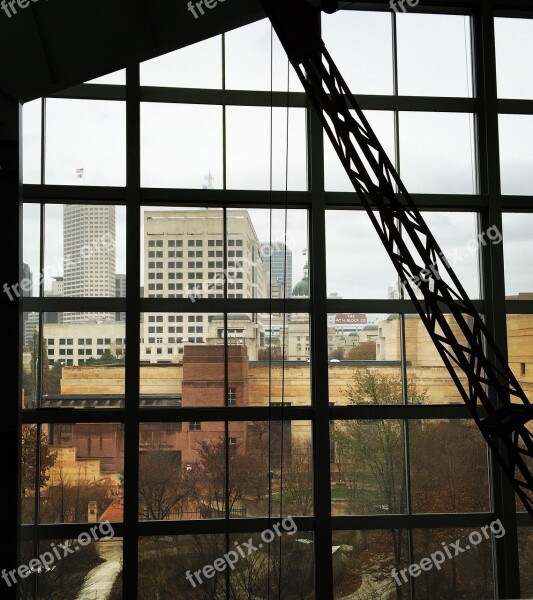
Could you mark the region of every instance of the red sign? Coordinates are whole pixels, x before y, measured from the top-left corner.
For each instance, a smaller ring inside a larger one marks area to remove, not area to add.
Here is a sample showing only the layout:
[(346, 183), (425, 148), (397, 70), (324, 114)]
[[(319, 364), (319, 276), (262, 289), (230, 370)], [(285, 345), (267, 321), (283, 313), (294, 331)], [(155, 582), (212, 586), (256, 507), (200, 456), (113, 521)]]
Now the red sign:
[(335, 324), (343, 325), (354, 324), (367, 324), (367, 315), (358, 313), (342, 313), (340, 314), (336, 314), (335, 320)]

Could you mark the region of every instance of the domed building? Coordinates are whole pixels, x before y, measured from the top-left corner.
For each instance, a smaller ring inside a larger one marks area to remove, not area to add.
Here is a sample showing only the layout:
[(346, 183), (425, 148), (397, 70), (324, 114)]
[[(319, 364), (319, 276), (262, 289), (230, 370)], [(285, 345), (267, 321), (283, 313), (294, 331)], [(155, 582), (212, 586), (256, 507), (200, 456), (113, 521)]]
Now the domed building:
[(303, 278), (294, 286), (292, 294), (293, 299), (294, 298), (302, 297), (309, 298), (309, 285), (308, 266), (308, 262), (306, 262), (304, 267), (303, 274)]
[[(307, 361), (310, 357), (310, 350), (309, 346), (310, 335), (309, 314), (305, 313), (292, 313), (288, 315), (287, 336), (287, 344), (288, 348), (287, 355), (288, 360), (295, 361)], [(309, 287), (308, 264), (306, 261), (303, 271), (303, 278), (293, 287), (292, 298), (309, 298)]]

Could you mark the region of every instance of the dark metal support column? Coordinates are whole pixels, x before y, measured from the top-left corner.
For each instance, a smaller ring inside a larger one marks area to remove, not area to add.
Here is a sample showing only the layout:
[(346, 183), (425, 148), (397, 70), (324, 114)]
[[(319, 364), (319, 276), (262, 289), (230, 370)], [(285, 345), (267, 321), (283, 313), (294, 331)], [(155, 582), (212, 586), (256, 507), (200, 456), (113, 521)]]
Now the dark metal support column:
[[(0, 461), (2, 476), (2, 504), (4, 517), (2, 525), (2, 542), (0, 546), (0, 569), (14, 569), (18, 562), (20, 507), (20, 487), (19, 482), (21, 401), (19, 393), (21, 373), (20, 366), (22, 331), (22, 316), (20, 300), (14, 296), (12, 300), (3, 291), (0, 295), (0, 309), (2, 317), (2, 330), (5, 342), (0, 350), (3, 372), (7, 375), (4, 379), (4, 390), (0, 423)], [(0, 92), (0, 197), (2, 201), (2, 233), (0, 240), (3, 270), (2, 282), (11, 285), (20, 280), (21, 256), (22, 169), (19, 142), (21, 135), (21, 108), (18, 101)], [(16, 597), (16, 586), (9, 587), (1, 580), (1, 597), (10, 600)]]
[(126, 244), (127, 248), (126, 265), (126, 294), (128, 301), (126, 312), (126, 348), (125, 411), (124, 488), (123, 600), (129, 600), (138, 597), (138, 493), (139, 467), (139, 393), (140, 387), (139, 374), (140, 338), (140, 263), (141, 259), (140, 234), (140, 105), (139, 65), (133, 65), (127, 69), (126, 109), (127, 115), (127, 167)]
[(311, 283), (311, 312), (310, 316), (311, 352), (311, 374), (312, 400), (315, 412), (313, 425), (314, 477), (314, 512), (316, 520), (315, 537), (315, 567), (316, 597), (322, 600), (332, 600), (333, 594), (331, 497), (331, 482), (329, 414), (328, 363), (326, 256), (325, 227), (325, 207), (323, 145), (323, 132), (321, 124), (315, 112), (309, 108), (308, 113), (308, 147), (309, 183), (312, 194), (312, 203), (309, 219), (309, 248)]
[[(488, 195), (489, 200), (488, 207), (481, 212), (480, 225), (482, 232), (495, 225), (502, 232), (502, 214), (497, 89), (494, 19), (494, 10), (491, 2), (486, 2), (474, 20), (474, 56), (476, 72), (476, 91), (479, 99), (478, 148), (481, 169), (479, 175), (480, 194)], [(515, 501), (515, 493), (493, 454), (489, 453), (492, 475), (492, 499), (494, 513), (504, 524), (506, 535), (495, 542), (495, 574), (496, 594), (498, 598), (519, 598), (520, 594)], [(485, 302), (485, 319), (503, 356), (507, 359), (506, 311), (505, 304), (503, 244), (481, 246), (482, 291)]]

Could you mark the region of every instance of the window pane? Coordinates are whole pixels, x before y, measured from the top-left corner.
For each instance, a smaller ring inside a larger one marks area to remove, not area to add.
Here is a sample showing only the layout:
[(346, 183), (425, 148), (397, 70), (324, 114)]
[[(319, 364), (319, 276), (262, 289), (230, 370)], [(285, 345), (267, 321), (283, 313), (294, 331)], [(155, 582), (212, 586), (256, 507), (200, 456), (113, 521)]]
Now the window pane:
[[(428, 333), (424, 324), (418, 315), (405, 315), (405, 340), (408, 386), (414, 390), (409, 395), (409, 401), (416, 404), (462, 404), (463, 400), (445, 365)], [(466, 345), (466, 340), (456, 320), (450, 315), (445, 315), (449, 331), (445, 332), (445, 337), (452, 336), (461, 344)], [(389, 318), (383, 325), (383, 329), (388, 338), (399, 337), (400, 331), (400, 323)], [(463, 386), (468, 390), (468, 383), (465, 375), (459, 367), (455, 367), (455, 371)], [(444, 335), (442, 330), (437, 324), (435, 330), (437, 334)]]
[(231, 512), (229, 517), (263, 517), (283, 515), (304, 516), (312, 516), (314, 511), (313, 499), (312, 426), (311, 421), (286, 421), (231, 423), (229, 429), (229, 471)]
[[(141, 371), (141, 394), (144, 398), (144, 406), (148, 407), (161, 406), (224, 406), (225, 356), (223, 334), (221, 346), (209, 343), (209, 336), (216, 340), (216, 325), (224, 330), (223, 316), (207, 313), (169, 313), (151, 312), (141, 314), (141, 345), (140, 349)], [(236, 369), (248, 370), (247, 347), (239, 346), (231, 349), (236, 363)]]
[(472, 115), (457, 113), (438, 113), (402, 112), (400, 116), (400, 147), (402, 180), (410, 193), (469, 194), (476, 194), (475, 170), (474, 172), (475, 158), (474, 124)]
[(153, 86), (187, 88), (203, 88), (220, 89), (222, 81), (222, 45), (221, 36), (217, 36), (201, 42), (155, 58), (140, 64), (140, 84), (146, 86)]
[[(211, 294), (222, 299), (224, 292), (224, 280), (223, 213), (222, 209), (153, 208), (142, 208), (141, 233), (144, 245), (141, 265), (144, 297), (153, 298), (188, 298), (191, 302), (191, 309), (196, 301)], [(254, 241), (254, 234), (248, 221), (247, 226), (241, 227), (238, 238), (244, 245), (245, 238)], [(220, 277), (215, 277), (215, 273), (221, 273)], [(255, 244), (260, 243), (255, 238)]]
[[(309, 313), (275, 313), (269, 314), (261, 313), (253, 316), (264, 329), (264, 337), (257, 352), (257, 363), (247, 341), (248, 353), (250, 357), (249, 378), (249, 405), (278, 405), (282, 403), (287, 406), (311, 405), (311, 366)], [(230, 336), (227, 342), (232, 343)]]
[(307, 251), (308, 245), (308, 213), (304, 210), (249, 209), (245, 211), (229, 209), (227, 213), (228, 241), (227, 253), (228, 267), (228, 293), (236, 297), (253, 298), (267, 297), (272, 298), (309, 297), (309, 273)]
[(120, 522), (123, 517), (124, 430), (123, 425), (118, 423), (104, 424), (43, 424), (43, 435), (41, 439), (41, 457), (45, 463), (40, 465), (44, 474), (41, 478), (40, 509), (40, 523), (82, 523), (103, 521)]
[(518, 527), (518, 541), (520, 568), (520, 576), (521, 592), (523, 597), (532, 596), (533, 592), (533, 529), (530, 527)]
[[(485, 512), (489, 510), (487, 447), (486, 443), (480, 432), (473, 422), (462, 420), (439, 421), (433, 420), (410, 420), (409, 427), (411, 492), (412, 511), (424, 513), (448, 513)], [(435, 464), (439, 465), (438, 475), (435, 471)]]
[(23, 388), (23, 408), (33, 409), (38, 406), (39, 398), (38, 385), (40, 376), (41, 394), (41, 408), (60, 408), (67, 409), (116, 408), (124, 405), (124, 365), (126, 348), (125, 333), (125, 321), (106, 320), (108, 313), (42, 313), (43, 335), (41, 351), (39, 347), (39, 312), (24, 313)]
[(101, 522), (87, 528), (75, 539), (43, 539), (36, 544), (29, 542), (22, 542), (21, 562), (26, 568), (21, 571), (26, 574), (24, 578), (19, 577), (18, 590), (20, 599), (74, 600), (78, 598), (94, 598), (101, 597), (118, 598), (122, 593), (122, 539), (114, 537), (114, 531), (109, 524)]
[(43, 351), (42, 408), (115, 408), (124, 406), (124, 371), (126, 348), (125, 321), (116, 320), (116, 313), (43, 313)]
[(533, 20), (529, 19), (496, 18), (495, 23), (497, 66), (498, 88), (499, 98), (528, 99), (533, 99), (533, 83), (529, 75), (533, 69)]
[[(314, 537), (311, 531), (298, 531), (295, 536), (296, 524), (291, 518), (281, 520), (259, 534), (254, 532), (230, 535), (229, 548), (242, 549), (247, 540), (256, 550), (240, 559), (235, 569), (230, 572), (231, 598), (261, 598), (276, 597), (282, 600), (315, 600), (315, 576)], [(276, 526), (281, 533), (277, 533)]]
[(218, 422), (188, 423), (173, 422), (169, 423), (141, 423), (139, 438), (140, 461), (139, 482), (139, 519), (144, 520), (172, 520), (210, 518), (224, 518), (226, 502), (225, 449), (226, 440), (224, 423)]
[[(36, 487), (39, 486), (40, 490), (45, 486), (47, 481), (46, 468), (51, 464), (53, 455), (50, 451), (48, 445), (48, 437), (45, 431), (41, 431), (40, 437), (37, 424), (22, 425), (21, 447), (21, 523), (26, 524), (33, 524), (35, 517), (35, 511)], [(38, 451), (40, 447), (41, 456), (40, 457), (41, 468), (39, 473), (37, 473), (36, 465), (39, 464)], [(39, 438), (41, 438), (41, 442), (39, 445)], [(39, 477), (39, 481), (37, 484), (37, 477)]]
[(46, 184), (113, 186), (124, 186), (126, 179), (126, 116), (125, 103), (115, 101), (57, 99), (46, 99)]
[[(39, 366), (42, 354), (39, 348), (39, 330), (40, 328), (38, 312), (23, 312), (23, 335), (22, 346), (23, 346), (21, 359), (22, 365), (22, 408), (36, 408), (38, 401), (38, 378)], [(44, 355), (48, 354), (45, 351)]]
[(530, 342), (531, 328), (533, 324), (533, 315), (527, 314), (509, 314), (507, 317), (507, 334), (509, 361), (509, 365), (521, 385), (527, 393), (531, 392), (533, 380), (533, 346)]
[[(259, 107), (227, 106), (227, 188), (232, 189), (263, 190), (271, 190), (270, 171), (272, 158), (272, 190), (307, 190), (306, 125), (306, 109), (294, 108), (287, 109), (278, 107), (272, 109), (272, 127), (271, 123), (271, 108)], [(288, 171), (287, 167), (287, 142), (288, 144)]]
[(225, 65), (226, 89), (236, 90), (287, 91), (287, 78), (289, 73), (290, 82), (289, 91), (304, 91), (295, 72), (288, 62), (287, 56), (271, 26), (269, 19), (265, 19), (237, 29), (225, 34)]
[(144, 520), (212, 519), (226, 517), (226, 498), (230, 518), (263, 517), (270, 515), (309, 515), (313, 514), (311, 426), (310, 422), (238, 422), (229, 424), (227, 437), (224, 422), (207, 422), (197, 423), (145, 423), (141, 425), (140, 442), (139, 517)]
[[(531, 327), (533, 323), (533, 316), (529, 314), (508, 314), (506, 319), (507, 325), (507, 332), (508, 354), (509, 365), (522, 388), (525, 392), (528, 398), (532, 398), (533, 386), (533, 345), (531, 342)], [(516, 509), (520, 512), (527, 512), (521, 500), (516, 495)], [(523, 457), (527, 465), (529, 462), (529, 468), (533, 470), (533, 462), (531, 458)]]
[[(248, 406), (266, 406), (283, 402), (287, 405), (310, 405), (310, 347), (309, 316), (305, 314), (280, 314), (248, 313), (228, 313), (226, 334), (224, 314), (198, 313), (143, 313), (141, 323), (141, 407)], [(225, 354), (224, 345), (227, 334), (229, 360), (228, 387), (232, 389), (232, 402), (224, 401)]]
[(533, 214), (511, 213), (503, 213), (505, 284), (506, 298), (510, 300), (533, 300), (533, 246), (531, 240), (531, 233), (533, 225)]
[(41, 109), (42, 99), (37, 99), (23, 105), (22, 121), (23, 131), (22, 149), (23, 151), (23, 182), (26, 184), (41, 184), (41, 123), (42, 113)]
[[(117, 278), (124, 278), (125, 268), (125, 230), (126, 212), (125, 207), (98, 205), (53, 205), (45, 207), (44, 287), (46, 296), (85, 297), (117, 297)], [(108, 319), (115, 319), (115, 313), (109, 313)], [(69, 316), (76, 313), (64, 313)]]
[[(343, 166), (328, 137), (324, 135), (324, 163), (325, 189), (329, 191), (354, 193), (354, 188)], [(396, 164), (394, 134), (394, 116), (392, 112), (375, 110), (377, 111), (363, 111), (370, 125), (384, 149), (388, 157), (394, 165)]]
[[(480, 297), (480, 284), (479, 269), (480, 253), (485, 246), (493, 244), (498, 246), (502, 241), (502, 234), (495, 225), (490, 227), (485, 231), (478, 231), (478, 217), (477, 213), (459, 212), (424, 212), (423, 217), (431, 232), (434, 236), (442, 251), (446, 260), (455, 273), (470, 299), (476, 299)], [(455, 290), (455, 286), (446, 271), (444, 260), (439, 260), (432, 265), (438, 270), (429, 275), (424, 273), (423, 268), (418, 274), (419, 280), (430, 277), (441, 278)], [(408, 234), (404, 232), (403, 237), (413, 257), (421, 264), (421, 260)], [(406, 280), (403, 284), (405, 298), (409, 298), (407, 289), (410, 283)], [(417, 287), (416, 292), (420, 297), (421, 293)]]
[(86, 82), (85, 83), (91, 84), (126, 85), (126, 69), (122, 69), (108, 74)]
[[(435, 559), (444, 561), (440, 569), (433, 568), (434, 562), (425, 573), (419, 567), (418, 574), (412, 584), (415, 588), (417, 597), (428, 597), (437, 600), (476, 600), (494, 597), (493, 564), (491, 543), (480, 530), (456, 529), (428, 529), (413, 531), (414, 559), (418, 564), (424, 559), (439, 551), (444, 557), (437, 555)], [(458, 542), (465, 551), (454, 557), (455, 551), (452, 544)], [(470, 535), (479, 545), (471, 546), (467, 551), (468, 539)], [(453, 558), (449, 560), (443, 550), (446, 546)], [(489, 537), (491, 530), (487, 530)], [(500, 530), (495, 526), (496, 532)], [(404, 568), (409, 567), (406, 563)], [(501, 537), (501, 532), (497, 534)]]
[(404, 582), (401, 578), (398, 585), (389, 573), (394, 566), (398, 572), (409, 562), (408, 537), (407, 530), (392, 529), (388, 530), (333, 531), (333, 555), (334, 599), (341, 600), (347, 598), (388, 600), (410, 598), (410, 581)]
[(499, 119), (502, 193), (514, 195), (533, 195), (533, 115), (500, 115)]
[[(222, 599), (226, 597), (226, 573), (213, 570), (215, 576), (205, 577), (201, 572), (206, 565), (211, 565), (228, 551), (224, 535), (205, 534), (203, 535), (144, 537), (139, 539), (139, 598), (154, 600), (172, 600), (176, 598)], [(193, 576), (196, 571), (201, 580)]]
[[(353, 94), (393, 94), (393, 77), (392, 24), (390, 15), (384, 12), (355, 11), (339, 11), (331, 15), (324, 14), (322, 18), (323, 40)], [(354, 60), (354, 57), (364, 57), (364, 60)]]
[(328, 295), (337, 294), (345, 298), (386, 298), (389, 292), (389, 287), (395, 285), (398, 279), (393, 265), (366, 212), (340, 210), (326, 212), (327, 274), (327, 285)]
[(200, 189), (205, 185), (206, 177), (209, 177), (208, 186), (219, 190), (223, 185), (222, 170), (222, 110), (221, 106), (149, 103), (141, 103), (141, 183), (143, 187), (167, 188), (171, 187)]
[[(346, 400), (342, 390), (338, 390), (338, 383), (350, 381), (353, 374), (357, 369), (367, 366), (380, 366), (387, 341), (382, 335), (383, 331), (381, 324), (385, 316), (377, 314), (355, 313), (333, 313), (328, 315), (328, 348), (330, 384), (330, 401), (336, 404), (345, 404)], [(396, 366), (400, 366), (400, 356)], [(389, 364), (383, 366), (393, 366)]]
[[(332, 515), (373, 514), (401, 514), (407, 511), (404, 440), (404, 426), (402, 421), (390, 419), (374, 419), (368, 420), (334, 421), (330, 423), (332, 462)], [(359, 378), (367, 385), (376, 385), (387, 394), (394, 384), (391, 378), (377, 379), (375, 372), (367, 370)], [(369, 393), (362, 385), (352, 387), (354, 393)]]
[[(11, 294), (13, 298), (16, 296), (15, 291), (24, 296), (32, 297), (39, 296), (40, 276), (39, 278), (40, 264), (40, 205), (36, 204), (29, 204), (25, 203), (23, 206), (23, 256), (22, 275), (23, 279), (20, 283), (20, 288), (12, 289)], [(12, 286), (16, 283), (12, 281)]]
[(397, 18), (398, 42), (399, 95), (411, 96), (420, 95), (425, 96), (472, 97), (472, 66), (470, 18), (465, 16), (417, 14), (405, 14), (399, 13)]

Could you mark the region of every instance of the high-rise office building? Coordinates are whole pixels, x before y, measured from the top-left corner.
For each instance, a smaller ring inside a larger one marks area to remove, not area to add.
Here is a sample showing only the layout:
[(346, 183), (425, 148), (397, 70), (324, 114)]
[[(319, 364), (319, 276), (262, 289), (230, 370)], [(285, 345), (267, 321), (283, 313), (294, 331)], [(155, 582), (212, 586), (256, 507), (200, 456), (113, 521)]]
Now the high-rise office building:
[(21, 286), (22, 296), (29, 297), (33, 296), (33, 275), (30, 266), (24, 262), (22, 266), (22, 277), (24, 281), (32, 282), (29, 288), (26, 292)]
[[(272, 242), (272, 244), (265, 242), (261, 245), (260, 253), (263, 259), (266, 280), (271, 282), (271, 278), (275, 278), (280, 285), (278, 291), (282, 294), (285, 289), (287, 292), (287, 297), (291, 297), (293, 288), (292, 281), (292, 251), (282, 242)], [(272, 292), (274, 298), (275, 286), (271, 286)]]
[[(115, 243), (115, 207), (94, 205), (65, 205), (63, 216), (63, 235), (64, 267), (63, 292), (66, 297), (112, 297), (116, 296), (115, 264), (116, 260)], [(94, 316), (91, 312), (77, 313), (64, 312), (63, 317), (64, 322), (78, 322), (98, 318), (106, 320), (115, 320), (115, 313), (100, 313)]]
[[(32, 313), (24, 312), (24, 346), (29, 346), (32, 342), (34, 329), (38, 328), (38, 313)], [(32, 283), (28, 290), (26, 292), (22, 286), (21, 288), (22, 296), (33, 297), (33, 275), (30, 268), (30, 267), (27, 263), (23, 263), (22, 268), (22, 273), (23, 281), (28, 281)]]
[(56, 297), (59, 296), (64, 296), (64, 281), (63, 277), (58, 276), (53, 278), (52, 279), (51, 293), (49, 295)]
[[(264, 273), (258, 238), (248, 212), (244, 210), (232, 210), (227, 212), (227, 272), (224, 271), (224, 242), (223, 213), (219, 210), (203, 210), (146, 211), (144, 218), (144, 291), (146, 297), (175, 298), (190, 298), (192, 307), (197, 298), (223, 298), (225, 278), (227, 280), (228, 298), (261, 298), (265, 296)], [(143, 340), (141, 346), (141, 360), (152, 362), (170, 362), (183, 354), (183, 345), (206, 343), (210, 314), (181, 315), (156, 313), (143, 315)]]
[[(116, 297), (126, 298), (126, 274), (117, 274), (115, 277), (115, 282), (116, 284), (115, 289)], [(125, 312), (117, 312), (116, 315), (116, 320), (124, 322), (125, 320)]]

